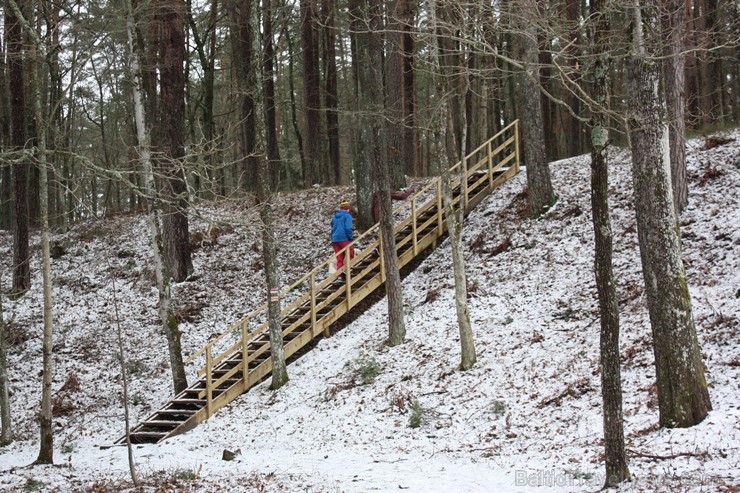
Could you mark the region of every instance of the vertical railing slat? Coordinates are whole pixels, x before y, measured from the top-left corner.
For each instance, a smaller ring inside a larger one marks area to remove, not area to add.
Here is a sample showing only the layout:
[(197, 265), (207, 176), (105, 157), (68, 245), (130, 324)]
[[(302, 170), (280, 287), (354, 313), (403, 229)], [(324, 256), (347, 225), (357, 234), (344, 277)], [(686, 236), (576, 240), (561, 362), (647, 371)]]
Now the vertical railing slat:
[(213, 371), (212, 362), (212, 347), (209, 343), (206, 348), (206, 413), (209, 418), (211, 416), (212, 406), (212, 369)]
[(242, 370), (243, 378), (246, 384), (248, 381), (248, 339), (247, 322), (248, 321), (244, 320), (241, 325), (242, 339)]
[(412, 213), (411, 211), (412, 229), (412, 236), (414, 258), (418, 253), (418, 241), (417, 220), (417, 216), (416, 197), (414, 196), (411, 201), (411, 205)]

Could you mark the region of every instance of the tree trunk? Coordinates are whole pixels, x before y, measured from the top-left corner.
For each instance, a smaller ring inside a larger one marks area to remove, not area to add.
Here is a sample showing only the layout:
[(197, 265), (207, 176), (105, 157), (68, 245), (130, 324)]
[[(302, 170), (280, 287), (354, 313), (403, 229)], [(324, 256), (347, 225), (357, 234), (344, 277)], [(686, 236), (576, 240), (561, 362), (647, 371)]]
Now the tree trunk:
[(618, 299), (612, 264), (613, 240), (609, 208), (608, 193), (609, 99), (610, 69), (608, 40), (610, 32), (608, 7), (610, 0), (591, 0), (591, 16), (595, 23), (592, 29), (593, 51), (596, 56), (592, 70), (592, 99), (602, 107), (596, 108), (592, 115), (591, 144), (591, 198), (595, 248), (595, 264), (594, 268), (600, 313), (600, 354), (606, 474), (604, 487), (614, 487), (630, 477), (625, 450), (622, 404), (622, 392), (619, 341), (620, 332)]
[[(3, 48), (2, 39), (0, 39), (0, 145), (2, 149), (7, 149), (11, 143), (10, 120), (10, 105), (8, 85), (8, 76), (7, 67), (5, 62), (6, 54)], [(13, 227), (13, 205), (11, 166), (4, 166), (0, 168), (0, 230), (10, 231)], [(4, 32), (9, 33), (9, 16), (5, 15), (4, 18), (5, 23)]]
[(348, 183), (348, 176), (343, 176), (340, 158), (340, 144), (338, 104), (338, 88), (335, 41), (335, 9), (333, 0), (322, 0), (322, 23), (324, 35), (324, 59), (326, 115), (329, 151), (328, 153), (330, 173), (334, 184)]
[(316, 0), (300, 0), (301, 28), (301, 45), (303, 56), (303, 72), (304, 102), (306, 119), (305, 124), (305, 149), (306, 167), (304, 171), (304, 186), (308, 188), (315, 184), (323, 184), (327, 182), (324, 175), (322, 149), (320, 84), (316, 5)]
[[(12, 165), (13, 197), (13, 270), (12, 295), (17, 296), (24, 294), (30, 287), (29, 214), (27, 195), (27, 181), (30, 164), (25, 158)], [(6, 7), (7, 47), (11, 120), (11, 145), (14, 151), (22, 151), (26, 145), (26, 106), (25, 101), (23, 33), (20, 21), (16, 13)], [(17, 0), (18, 7), (22, 10), (24, 4), (23, 0)]]
[(2, 300), (2, 293), (0, 290), (0, 424), (2, 428), (0, 435), (0, 447), (10, 444), (13, 440), (13, 435), (11, 415), (10, 411), (9, 384), (7, 366), (7, 350), (6, 327), (4, 321), (4, 316)]
[[(529, 211), (530, 217), (538, 217), (549, 209), (555, 202), (557, 198), (553, 191), (545, 146), (542, 111), (538, 86), (539, 74), (537, 47), (536, 23), (530, 22), (522, 22), (518, 27), (520, 34), (516, 35), (519, 59), (525, 68), (518, 73), (517, 107), (520, 118), (527, 177)], [(537, 14), (537, 8), (535, 0), (518, 0), (520, 11), (519, 15), (515, 14), (515, 18), (525, 21), (526, 13)]]
[(282, 33), (283, 37), (286, 41), (288, 53), (288, 80), (290, 100), (291, 118), (291, 123), (294, 130), (298, 152), (300, 159), (300, 169), (305, 170), (307, 166), (306, 161), (302, 135), (298, 121), (297, 110), (297, 106), (295, 94), (295, 78), (294, 69), (293, 44), (291, 36), (288, 30), (288, 23), (284, 22), (282, 28)]
[[(661, 427), (689, 427), (701, 422), (711, 410), (711, 406), (692, 313), (691, 300), (680, 250), (679, 230), (674, 210), (671, 181), (668, 133), (664, 119), (665, 111), (659, 92), (658, 70), (652, 57), (645, 49), (646, 42), (642, 41), (640, 11), (635, 8), (635, 45), (629, 65), (629, 132), (632, 154), (632, 166), (637, 224), (643, 274), (653, 337)], [(651, 19), (650, 25), (655, 28), (655, 21)]]
[(240, 184), (243, 190), (257, 190), (257, 159), (255, 154), (256, 146), (256, 123), (254, 93), (256, 85), (254, 60), (252, 44), (252, 0), (228, 0), (229, 11), (231, 24), (232, 54), (232, 61), (236, 75), (236, 89), (240, 103), (239, 125), (241, 154), (243, 159), (240, 180)]
[(370, 138), (366, 115), (362, 112), (366, 108), (365, 96), (365, 89), (369, 83), (361, 78), (367, 77), (367, 66), (369, 62), (363, 61), (367, 55), (368, 33), (364, 25), (365, 21), (364, 0), (348, 0), (348, 11), (350, 30), (350, 41), (353, 81), (354, 99), (351, 133), (352, 157), (355, 179), (355, 185), (358, 217), (357, 228), (363, 232), (375, 224), (372, 209), (373, 205), (374, 187), (372, 174), (373, 166), (370, 151)]
[(385, 63), (385, 95), (387, 112), (386, 127), (386, 145), (391, 189), (397, 190), (406, 186), (403, 139), (405, 135), (404, 128), (404, 87), (403, 83), (404, 55), (402, 49), (402, 42), (403, 36), (401, 19), (406, 16), (402, 10), (405, 6), (404, 0), (391, 0), (388, 5), (387, 26), (385, 33), (386, 48)]
[[(469, 81), (469, 74), (464, 66), (455, 67), (452, 63), (457, 61), (463, 64), (464, 60), (455, 50), (449, 18), (443, 4), (438, 0), (434, 5), (432, 23), (437, 36), (439, 84), (440, 92), (439, 99), (445, 101), (443, 118), (445, 153), (447, 160), (441, 171), (442, 189), (446, 227), (450, 241), (455, 287), (455, 303), (461, 346), (461, 360), (460, 369), (464, 371), (472, 368), (477, 359), (467, 300), (467, 284), (462, 237), (462, 229), (465, 205), (461, 188), (465, 186), (465, 166), (460, 166), (458, 177), (460, 181), (460, 200), (456, 208), (453, 203), (453, 194), (450, 168), (457, 162), (459, 155), (465, 156), (467, 150), (467, 110), (462, 118), (466, 123), (462, 128), (461, 140), (457, 143), (452, 114), (454, 110), (449, 95), (460, 89), (467, 94), (470, 88)], [(455, 81), (463, 82), (463, 88), (454, 88)], [(460, 76), (453, 75), (457, 72), (462, 72)]]
[(160, 42), (161, 65), (159, 134), (161, 135), (160, 148), (162, 152), (159, 159), (162, 181), (163, 202), (161, 219), (167, 269), (175, 281), (184, 281), (193, 271), (189, 245), (189, 230), (187, 212), (188, 205), (187, 190), (184, 172), (184, 130), (185, 106), (184, 91), (185, 85), (183, 69), (184, 57), (184, 12), (182, 0), (159, 0)]
[(419, 134), (417, 129), (416, 102), (415, 43), (414, 39), (415, 19), (415, 3), (410, 0), (400, 0), (403, 4), (401, 26), (403, 33), (401, 41), (401, 47), (403, 54), (403, 103), (404, 113), (403, 160), (407, 174), (413, 176), (423, 176), (423, 170), (421, 166)]
[[(467, 280), (463, 246), (462, 245), (462, 233), (464, 206), (461, 193), (459, 205), (456, 209), (453, 205), (453, 197), (449, 165), (442, 172), (443, 193), (446, 227), (450, 241), (455, 288), (455, 305), (461, 344), (461, 358), (460, 369), (464, 371), (471, 369), (477, 360), (467, 298)], [(454, 131), (449, 114), (446, 119), (445, 141), (448, 163), (454, 163), (455, 159), (457, 146), (454, 141)], [(461, 186), (466, 182), (462, 166), (459, 175)]]
[(42, 378), (41, 409), (39, 414), (40, 438), (39, 454), (35, 462), (37, 464), (53, 464), (52, 382), (53, 374), (52, 341), (53, 327), (51, 264), (49, 236), (49, 194), (46, 143), (46, 127), (42, 104), (42, 88), (40, 75), (42, 66), (42, 42), (30, 26), (24, 26), (33, 42), (30, 46), (31, 74), (31, 85), (33, 96), (34, 119), (37, 123), (36, 130), (37, 159), (39, 174), (39, 215), (41, 234), (41, 248), (43, 307)]
[(273, 198), (271, 169), (279, 164), (279, 158), (275, 126), (273, 67), (272, 26), (272, 11), (271, 0), (262, 0), (263, 40), (263, 86), (265, 105), (264, 113), (268, 156), (259, 160), (257, 197), (262, 225), (263, 260), (265, 272), (268, 307), (268, 324), (272, 365), (272, 376), (271, 389), (276, 390), (288, 382), (288, 378), (280, 314), (281, 308), (279, 296), (279, 269), (273, 217)]
[[(176, 395), (187, 387), (187, 379), (184, 368), (181, 346), (179, 329), (171, 301), (171, 277), (164, 259), (164, 249), (162, 237), (153, 168), (142, 91), (143, 84), (135, 84), (133, 89), (134, 103), (134, 123), (143, 171), (144, 186), (147, 196), (154, 198), (146, 201), (154, 262), (154, 267), (159, 297), (159, 307), (158, 312), (167, 341), (173, 381), (173, 388)], [(135, 81), (139, 82), (143, 81), (140, 66), (138, 59), (143, 57), (138, 53), (134, 51), (130, 56), (136, 61), (131, 65)]]
[(368, 114), (365, 118), (366, 134), (369, 138), (369, 145), (380, 206), (380, 226), (383, 262), (386, 276), (385, 283), (389, 321), (389, 346), (395, 346), (404, 342), (406, 330), (403, 315), (403, 302), (395, 239), (390, 190), (390, 181), (388, 163), (386, 159), (384, 130), (383, 80), (382, 0), (370, 0), (365, 11), (366, 26), (368, 30), (367, 43), (357, 46), (360, 53), (360, 85), (361, 99)]
[(665, 48), (665, 58), (663, 64), (663, 78), (666, 95), (666, 103), (668, 112), (672, 186), (675, 212), (678, 218), (688, 202), (688, 185), (686, 164), (685, 111), (685, 57), (684, 53), (685, 27), (685, 0), (662, 0), (662, 25)]

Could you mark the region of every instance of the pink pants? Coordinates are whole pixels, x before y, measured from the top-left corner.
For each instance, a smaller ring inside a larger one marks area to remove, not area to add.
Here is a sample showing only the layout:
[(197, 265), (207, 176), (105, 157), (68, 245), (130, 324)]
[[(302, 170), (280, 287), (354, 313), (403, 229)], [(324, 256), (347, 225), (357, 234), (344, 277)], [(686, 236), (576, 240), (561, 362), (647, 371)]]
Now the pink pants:
[[(352, 242), (350, 241), (343, 241), (341, 242), (336, 242), (332, 243), (335, 254), (339, 252), (344, 248)], [(341, 270), (344, 265), (345, 257), (347, 252), (345, 250), (341, 255), (337, 254), (337, 270)], [(354, 248), (350, 248), (350, 259), (354, 257)]]

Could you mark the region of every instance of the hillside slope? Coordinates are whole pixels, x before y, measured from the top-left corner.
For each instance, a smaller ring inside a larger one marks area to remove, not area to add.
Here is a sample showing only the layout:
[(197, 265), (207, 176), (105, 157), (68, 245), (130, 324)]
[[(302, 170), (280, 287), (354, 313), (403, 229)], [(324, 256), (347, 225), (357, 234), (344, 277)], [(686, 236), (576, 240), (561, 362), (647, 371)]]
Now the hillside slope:
[[(400, 347), (388, 348), (385, 300), (288, 367), (291, 381), (277, 393), (260, 385), (191, 432), (160, 444), (136, 447), (134, 454), (149, 491), (307, 491), (316, 492), (595, 491), (603, 482), (598, 312), (594, 282), (588, 156), (551, 163), (558, 203), (538, 222), (523, 218), (525, 171), (496, 192), (470, 214), (465, 229), (471, 313), (479, 358), (472, 371), (458, 372), (459, 348), (448, 243), (444, 244), (403, 281), (408, 340)], [(126, 340), (133, 422), (148, 415), (172, 395), (165, 340), (159, 329), (144, 217), (126, 215), (83, 224), (53, 239), (64, 251), (53, 263), (55, 316), (55, 461), (63, 467), (24, 467), (37, 457), (37, 427), (34, 419), (40, 395), (41, 305), (40, 275), (35, 275), (31, 292), (19, 301), (3, 301), (11, 337), (9, 363), (16, 442), (0, 450), (0, 491), (15, 491), (37, 485), (40, 491), (115, 491), (129, 489), (126, 452), (122, 446), (100, 450), (123, 434), (123, 418), (114, 311), (116, 302)], [(611, 200), (622, 336), (625, 430), (634, 480), (622, 491), (739, 491), (740, 483), (740, 239), (740, 131), (734, 131), (728, 143), (706, 150), (703, 138), (689, 142), (690, 205), (681, 217), (682, 245), (714, 410), (700, 426), (681, 430), (658, 430), (651, 335), (642, 285), (627, 150), (614, 150), (611, 162)], [(191, 231), (201, 233), (194, 256), (196, 278), (175, 287), (186, 356), (264, 299), (256, 212), (241, 201), (207, 205), (194, 214)], [(349, 187), (281, 194), (278, 203), (282, 282), (286, 284), (329, 253), (328, 222), (339, 196), (353, 196)], [(9, 288), (11, 256), (3, 254), (0, 260), (1, 288)], [(0, 233), (0, 251), (9, 252), (13, 240), (6, 232)], [(234, 461), (222, 461), (222, 450), (240, 450)]]

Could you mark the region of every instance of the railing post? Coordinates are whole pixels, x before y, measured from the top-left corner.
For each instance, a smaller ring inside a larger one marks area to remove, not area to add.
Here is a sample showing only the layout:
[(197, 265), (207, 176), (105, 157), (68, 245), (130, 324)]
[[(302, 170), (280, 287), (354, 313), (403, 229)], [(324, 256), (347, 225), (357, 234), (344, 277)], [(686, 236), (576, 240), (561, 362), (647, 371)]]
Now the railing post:
[(436, 186), (437, 190), (436, 190), (438, 218), (437, 221), (438, 235), (441, 236), (444, 230), (443, 219), (443, 202), (442, 195), (441, 178), (438, 178)]
[(344, 261), (345, 277), (346, 301), (347, 310), (349, 311), (351, 307), (351, 270), (350, 266), (352, 259), (351, 253), (353, 248), (352, 245), (348, 245), (344, 253), (345, 263)]
[(418, 255), (418, 242), (417, 219), (416, 196), (412, 197), (411, 207), (412, 211), (411, 215), (412, 225), (412, 239), (414, 256)]
[(378, 240), (379, 252), (380, 274), (380, 278), (381, 282), (385, 282), (386, 276), (384, 261), (383, 244), (383, 236), (382, 232), (378, 229)]
[(462, 208), (463, 212), (467, 209), (468, 201), (468, 177), (467, 160), (467, 156), (463, 156), (462, 161), (461, 192), (462, 190)]
[(211, 346), (209, 343), (206, 347), (206, 413), (209, 418), (211, 416), (212, 400), (212, 359)]
[(489, 139), (487, 146), (488, 171), (489, 185), (490, 188), (493, 189), (493, 169), (492, 140)]
[(515, 148), (515, 156), (516, 154), (515, 163), (515, 172), (518, 173), (520, 169), (520, 153), (519, 146), (520, 148), (519, 133), (519, 120), (517, 119), (514, 123)]
[(243, 368), (242, 367), (243, 378), (246, 384), (248, 380), (248, 341), (247, 320), (243, 320), (241, 324), (242, 340), (242, 350), (243, 360), (242, 362)]
[(316, 287), (315, 278), (315, 271), (312, 271), (310, 275), (310, 311), (312, 331), (315, 330), (316, 322), (316, 300), (315, 285)]

